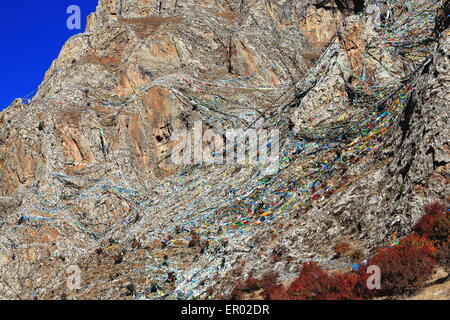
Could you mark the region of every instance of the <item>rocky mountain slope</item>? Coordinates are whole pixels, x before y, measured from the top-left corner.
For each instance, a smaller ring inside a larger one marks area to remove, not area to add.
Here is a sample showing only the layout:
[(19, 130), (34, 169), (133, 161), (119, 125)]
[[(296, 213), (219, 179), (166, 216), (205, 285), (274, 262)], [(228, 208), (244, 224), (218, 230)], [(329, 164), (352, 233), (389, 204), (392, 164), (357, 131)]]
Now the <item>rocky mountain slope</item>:
[[(17, 100), (0, 115), (0, 299), (71, 298), (206, 299), (218, 294), (226, 297), (236, 281), (251, 272), (258, 276), (276, 270), (286, 281), (294, 276), (303, 261), (316, 260), (328, 269), (348, 268), (348, 258), (334, 259), (333, 245), (344, 240), (365, 252), (407, 232), (423, 212), (423, 206), (434, 201), (449, 202), (449, 122), (450, 38), (448, 30), (448, 1), (242, 0), (100, 0), (97, 11), (88, 18), (87, 31), (67, 41), (30, 104)], [(170, 138), (176, 129), (191, 129), (197, 120), (220, 133), (228, 129), (268, 128), (280, 130), (281, 157), (276, 174), (267, 174), (267, 165), (256, 164), (224, 165), (174, 165), (170, 158), (175, 142)], [(80, 269), (81, 280), (79, 290), (70, 290), (71, 265)]]

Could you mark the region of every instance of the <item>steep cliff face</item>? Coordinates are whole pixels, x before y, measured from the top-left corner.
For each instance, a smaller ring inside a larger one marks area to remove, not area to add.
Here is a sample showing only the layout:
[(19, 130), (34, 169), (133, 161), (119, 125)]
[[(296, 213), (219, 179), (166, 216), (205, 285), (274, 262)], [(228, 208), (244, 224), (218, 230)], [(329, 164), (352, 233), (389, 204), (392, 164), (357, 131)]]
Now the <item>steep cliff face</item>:
[[(345, 239), (364, 251), (383, 243), (393, 234), (406, 234), (421, 214), (424, 205), (436, 200), (449, 202), (449, 66), (448, 3), (403, 1), (401, 6), (380, 6), (374, 1), (324, 1), (100, 0), (97, 11), (88, 18), (87, 31), (70, 39), (52, 65), (31, 104), (17, 100), (0, 115), (0, 298), (58, 298), (69, 295), (78, 298), (125, 298), (133, 286), (132, 296), (143, 298), (208, 298), (207, 289), (213, 286), (226, 296), (235, 280), (252, 271), (258, 275), (276, 270), (287, 279), (295, 274), (303, 261), (316, 260), (330, 268), (341, 268), (352, 261), (333, 259), (332, 245)], [(267, 176), (263, 165), (178, 166), (169, 159), (175, 143), (171, 138), (176, 129), (191, 129), (197, 120), (221, 133), (228, 129), (267, 128), (280, 130), (282, 150), (278, 173)], [(81, 269), (81, 290), (70, 292), (66, 282), (71, 264)]]

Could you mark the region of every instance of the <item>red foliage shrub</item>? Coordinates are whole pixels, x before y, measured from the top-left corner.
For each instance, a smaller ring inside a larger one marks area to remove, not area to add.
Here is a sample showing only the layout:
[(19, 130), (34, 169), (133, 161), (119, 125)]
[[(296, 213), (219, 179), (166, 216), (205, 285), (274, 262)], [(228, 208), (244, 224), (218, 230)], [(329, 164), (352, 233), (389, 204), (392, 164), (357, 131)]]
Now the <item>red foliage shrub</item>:
[(265, 287), (264, 291), (262, 295), (265, 300), (292, 300), (288, 294), (286, 290), (283, 285), (279, 284), (278, 285), (274, 284), (269, 286)]
[(302, 300), (310, 298), (313, 298), (320, 289), (326, 282), (328, 278), (328, 274), (319, 267), (317, 263), (314, 262), (310, 263), (305, 263), (298, 277), (291, 285), (288, 290), (289, 295), (295, 300)]
[(263, 298), (267, 300), (287, 300), (288, 298), (285, 288), (281, 284), (277, 284), (278, 278), (279, 277), (278, 273), (274, 272), (264, 275), (261, 281), (261, 287), (265, 289), (264, 290), (262, 294)]
[(247, 279), (243, 281), (239, 281), (236, 283), (234, 288), (231, 293), (231, 298), (234, 300), (240, 300), (242, 299), (244, 294), (247, 294), (261, 289), (262, 287), (262, 281), (258, 280), (259, 279), (254, 278), (252, 273), (250, 273), (247, 278)]
[(255, 278), (254, 278), (252, 274), (249, 274), (248, 278), (247, 279), (244, 283), (244, 290), (249, 292), (254, 291), (261, 289), (261, 281)]
[(273, 255), (272, 258), (272, 260), (274, 263), (282, 261), (281, 260), (281, 256), (277, 255)]
[(400, 241), (397, 247), (394, 247), (398, 250), (409, 249), (411, 248), (420, 249), (431, 257), (435, 256), (438, 251), (433, 242), (427, 238), (413, 234), (410, 234), (410, 235), (406, 237), (401, 240)]
[(437, 215), (446, 212), (448, 208), (443, 204), (438, 202), (435, 202), (431, 204), (426, 206), (425, 209), (426, 214)]
[(450, 213), (445, 205), (438, 203), (434, 203), (425, 207), (426, 215), (422, 216), (416, 225), (411, 229), (421, 236), (429, 237), (432, 240), (436, 242), (436, 244), (441, 245), (445, 242), (448, 242), (450, 238)]
[(328, 290), (327, 294), (323, 299), (330, 300), (361, 300), (366, 298), (366, 280), (368, 277), (368, 275), (360, 273), (337, 273), (331, 276), (331, 282), (332, 286)]
[(264, 288), (271, 286), (276, 285), (277, 281), (279, 276), (277, 272), (272, 272), (263, 276), (262, 279), (261, 283), (261, 287)]
[(381, 290), (377, 290), (376, 295), (388, 296), (411, 292), (417, 289), (428, 277), (432, 272), (435, 266), (436, 262), (434, 258), (437, 252), (432, 242), (425, 238), (414, 235), (410, 235), (400, 241), (399, 245), (395, 247), (386, 249), (382, 249), (373, 257), (369, 260), (369, 265), (376, 265), (380, 267), (381, 271)]
[(433, 229), (430, 234), (430, 239), (435, 241), (441, 244), (444, 242), (450, 242), (450, 212), (448, 211), (447, 211), (436, 216), (435, 222), (433, 226)]
[(413, 231), (422, 236), (426, 236), (430, 234), (432, 232), (434, 223), (435, 221), (435, 216), (431, 214), (427, 214), (423, 216), (422, 216), (415, 226), (412, 229)]
[(299, 276), (292, 284), (287, 291), (290, 299), (295, 300), (354, 300), (361, 299), (360, 292), (363, 284), (361, 275), (354, 273), (328, 273), (320, 268), (316, 263), (308, 263), (303, 265), (303, 268)]
[(231, 293), (231, 300), (241, 300), (243, 296), (243, 294), (242, 290), (238, 287), (240, 285), (236, 284)]

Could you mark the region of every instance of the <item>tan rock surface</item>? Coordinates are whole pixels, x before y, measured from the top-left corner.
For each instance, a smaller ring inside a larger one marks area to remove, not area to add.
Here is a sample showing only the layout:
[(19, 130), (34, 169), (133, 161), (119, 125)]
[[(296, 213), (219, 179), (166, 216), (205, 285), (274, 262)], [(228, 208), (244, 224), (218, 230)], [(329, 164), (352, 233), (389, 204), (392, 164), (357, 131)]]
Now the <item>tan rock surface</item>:
[[(403, 27), (430, 39), (411, 46), (407, 37), (393, 44), (385, 35), (386, 23), (374, 26), (371, 15), (359, 15), (362, 1), (156, 0), (100, 0), (97, 11), (89, 17), (86, 32), (69, 39), (52, 65), (31, 104), (17, 100), (0, 115), (0, 298), (151, 299), (209, 299), (207, 289), (214, 286), (216, 293), (227, 297), (235, 281), (252, 271), (258, 276), (274, 270), (282, 274), (282, 282), (291, 279), (303, 261), (315, 260), (331, 269), (348, 268), (349, 259), (332, 260), (334, 244), (344, 237), (367, 249), (384, 244), (394, 231), (403, 236), (423, 213), (423, 206), (433, 201), (449, 201), (449, 93), (450, 37), (444, 32), (434, 39), (436, 3), (428, 3), (430, 18), (410, 29), (405, 12), (394, 12), (399, 35)], [(279, 173), (266, 177), (264, 165), (176, 166), (170, 161), (172, 132), (177, 129), (191, 129), (196, 120), (221, 132), (231, 128), (264, 127), (280, 129), (285, 153)], [(390, 105), (390, 97), (400, 109), (389, 109), (392, 115), (373, 146), (364, 132), (383, 116), (382, 106)], [(81, 289), (72, 292), (67, 286), (68, 267), (75, 264), (81, 271)], [(129, 295), (128, 285), (133, 284), (137, 293)], [(273, 259), (274, 252), (282, 254), (276, 263)], [(298, 187), (289, 191), (294, 180)]]

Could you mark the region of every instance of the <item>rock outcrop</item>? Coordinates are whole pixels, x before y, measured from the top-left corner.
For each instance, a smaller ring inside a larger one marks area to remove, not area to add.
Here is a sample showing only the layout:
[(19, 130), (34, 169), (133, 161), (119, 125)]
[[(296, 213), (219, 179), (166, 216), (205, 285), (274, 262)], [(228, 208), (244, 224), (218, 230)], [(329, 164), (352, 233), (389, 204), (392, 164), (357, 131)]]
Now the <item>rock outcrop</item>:
[[(345, 239), (364, 251), (383, 244), (394, 234), (405, 235), (422, 213), (424, 205), (437, 201), (449, 203), (449, 174), (450, 36), (448, 32), (448, 1), (403, 1), (397, 6), (383, 6), (374, 1), (310, 0), (295, 1), (225, 0), (100, 0), (96, 12), (89, 16), (86, 31), (69, 39), (52, 65), (32, 102), (25, 104), (18, 99), (0, 115), (0, 298), (151, 299), (212, 298), (209, 288), (215, 287), (214, 295), (227, 296), (236, 281), (251, 272), (259, 275), (276, 270), (285, 280), (294, 276), (302, 262), (316, 260), (327, 268), (345, 268), (352, 261), (334, 258), (333, 245)], [(191, 130), (197, 121), (221, 134), (228, 129), (279, 129), (282, 148), (278, 173), (268, 175), (264, 165), (176, 165), (170, 158), (176, 142), (171, 138), (177, 129)], [(80, 272), (80, 287), (75, 291), (68, 283), (75, 266)]]

